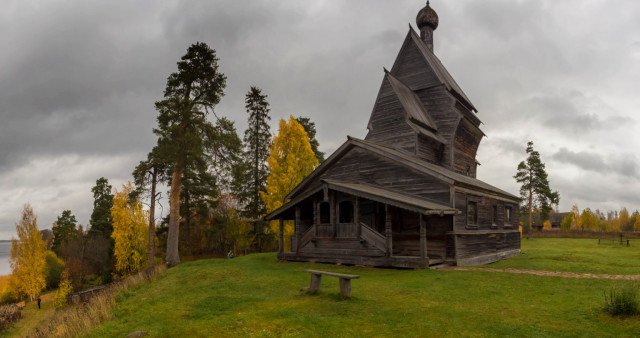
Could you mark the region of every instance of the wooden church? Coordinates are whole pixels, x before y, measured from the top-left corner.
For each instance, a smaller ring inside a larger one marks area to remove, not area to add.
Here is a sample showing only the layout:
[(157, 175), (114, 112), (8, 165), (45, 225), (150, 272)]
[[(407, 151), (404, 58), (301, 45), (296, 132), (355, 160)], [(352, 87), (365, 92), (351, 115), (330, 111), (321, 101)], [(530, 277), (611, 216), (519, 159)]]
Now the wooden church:
[[(286, 196), (287, 203), (266, 216), (266, 220), (280, 220), (280, 243), (278, 259), (290, 261), (307, 261), (387, 267), (423, 268), (436, 264), (473, 265), (490, 263), (519, 254), (521, 242), (518, 227), (518, 197), (477, 179), (476, 174), (478, 164), (476, 155), (483, 133), (473, 104), (433, 52), (433, 33), (438, 25), (438, 16), (428, 3), (417, 15), (418, 34), (411, 26), (392, 68), (385, 74), (367, 126), (369, 131), (364, 140), (351, 137)], [(283, 224), (284, 220), (294, 220), (295, 228), (290, 248), (283, 248)]]

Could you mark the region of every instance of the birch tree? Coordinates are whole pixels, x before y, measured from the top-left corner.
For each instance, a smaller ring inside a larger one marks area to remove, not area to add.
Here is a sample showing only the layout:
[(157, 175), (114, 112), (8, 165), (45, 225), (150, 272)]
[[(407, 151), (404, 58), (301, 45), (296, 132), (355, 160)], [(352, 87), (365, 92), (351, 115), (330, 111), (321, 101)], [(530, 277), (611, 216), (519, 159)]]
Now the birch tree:
[(12, 277), (18, 283), (11, 283), (17, 287), (17, 293), (27, 295), (32, 301), (45, 288), (47, 271), (46, 268), (46, 244), (42, 237), (37, 225), (37, 217), (29, 204), (25, 204), (22, 213), (20, 221), (15, 224), (18, 239), (12, 239), (10, 260), (10, 264), (12, 271)]

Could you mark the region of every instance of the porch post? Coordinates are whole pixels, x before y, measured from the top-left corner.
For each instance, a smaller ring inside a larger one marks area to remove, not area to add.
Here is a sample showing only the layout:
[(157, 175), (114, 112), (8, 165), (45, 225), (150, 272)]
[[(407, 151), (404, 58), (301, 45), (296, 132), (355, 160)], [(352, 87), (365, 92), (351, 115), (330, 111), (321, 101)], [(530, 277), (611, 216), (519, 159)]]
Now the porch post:
[(428, 265), (427, 245), (426, 232), (426, 217), (422, 214), (421, 213), (419, 217), (420, 227), (420, 255), (421, 259), (425, 260), (426, 258), (427, 267)]
[(319, 224), (318, 217), (318, 206), (319, 204), (314, 198), (312, 202), (313, 204), (313, 224)]
[(296, 237), (296, 252), (300, 251), (299, 250), (300, 242), (302, 236), (301, 231), (301, 223), (300, 225), (301, 217), (301, 211), (300, 206), (296, 206), (295, 209), (295, 222), (294, 229)]
[(354, 223), (356, 224), (357, 234), (357, 238), (360, 238), (361, 232), (360, 222), (359, 215), (359, 205), (360, 199), (357, 195), (355, 198), (354, 211)]
[(284, 239), (283, 235), (284, 229), (283, 219), (281, 218), (279, 218), (279, 253), (283, 253), (284, 251), (284, 243), (283, 239)]
[(332, 226), (332, 233), (333, 231), (332, 237), (336, 237), (336, 216), (335, 195), (335, 191), (331, 191), (329, 192), (330, 198), (330, 222)]
[(385, 204), (385, 233), (387, 245), (388, 253), (387, 251), (387, 256), (392, 256), (393, 247), (392, 244), (392, 231), (391, 216), (389, 212), (389, 209), (388, 204)]

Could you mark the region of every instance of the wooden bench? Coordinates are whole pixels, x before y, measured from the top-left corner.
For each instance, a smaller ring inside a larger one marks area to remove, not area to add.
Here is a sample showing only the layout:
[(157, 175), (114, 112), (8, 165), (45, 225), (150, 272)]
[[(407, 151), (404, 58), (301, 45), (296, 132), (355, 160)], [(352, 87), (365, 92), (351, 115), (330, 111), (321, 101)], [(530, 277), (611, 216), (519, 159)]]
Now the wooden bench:
[(320, 290), (321, 286), (321, 279), (322, 275), (332, 276), (339, 278), (340, 284), (340, 292), (342, 296), (349, 297), (351, 294), (351, 279), (357, 279), (361, 277), (357, 275), (351, 275), (329, 272), (314, 270), (305, 270), (306, 273), (310, 273), (311, 275), (310, 287), (306, 290), (313, 292), (316, 292)]

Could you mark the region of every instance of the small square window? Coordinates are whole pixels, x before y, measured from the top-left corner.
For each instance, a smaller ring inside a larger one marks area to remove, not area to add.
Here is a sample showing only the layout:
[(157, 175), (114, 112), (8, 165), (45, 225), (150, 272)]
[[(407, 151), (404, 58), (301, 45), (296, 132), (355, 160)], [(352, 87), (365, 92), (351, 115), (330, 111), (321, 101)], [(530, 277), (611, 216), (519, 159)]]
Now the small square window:
[(467, 209), (467, 224), (470, 225), (476, 225), (478, 216), (477, 211), (477, 202), (468, 202)]

